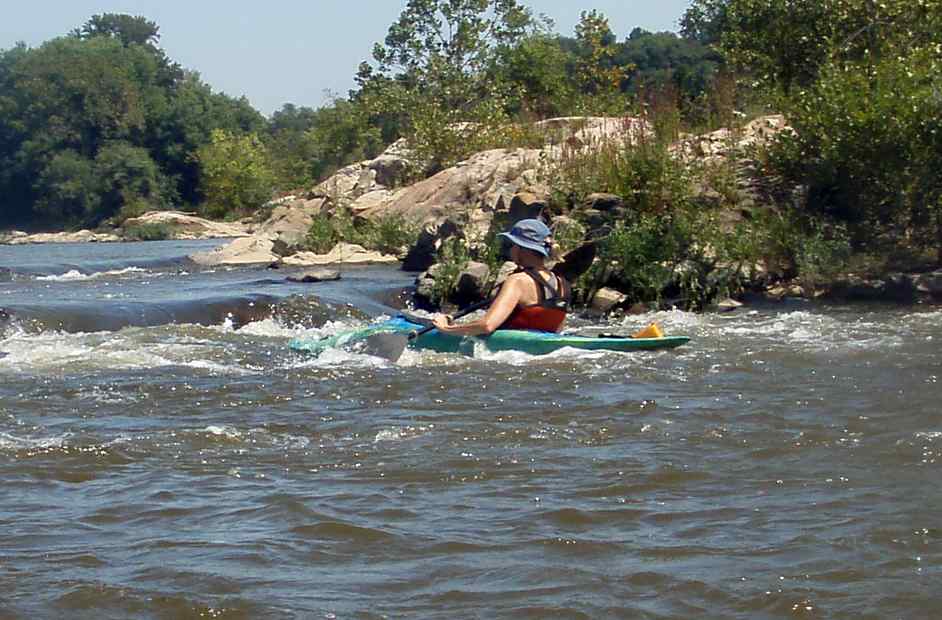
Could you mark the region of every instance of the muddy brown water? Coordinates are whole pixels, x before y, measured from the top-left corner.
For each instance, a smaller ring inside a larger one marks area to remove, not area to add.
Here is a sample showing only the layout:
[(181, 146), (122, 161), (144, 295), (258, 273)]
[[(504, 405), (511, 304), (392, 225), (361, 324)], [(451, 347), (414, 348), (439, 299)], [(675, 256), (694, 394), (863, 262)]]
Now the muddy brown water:
[[(338, 349), (310, 358), (286, 346), (295, 335), (315, 337), (364, 324), (344, 303), (379, 316), (384, 292), (409, 282), (409, 276), (389, 269), (347, 269), (341, 282), (311, 286), (283, 284), (283, 274), (250, 269), (198, 271), (179, 258), (204, 244), (167, 243), (0, 248), (0, 264), (13, 275), (0, 283), (0, 306), (8, 310), (0, 337), (0, 618), (942, 618), (942, 386), (942, 311), (930, 308), (794, 305), (747, 309), (729, 316), (663, 312), (604, 325), (625, 332), (657, 319), (668, 334), (690, 334), (692, 343), (675, 351), (628, 354), (564, 351), (543, 358), (478, 349), (474, 357), (408, 352), (397, 364)], [(314, 294), (331, 307), (306, 324), (265, 314), (238, 313), (246, 304)], [(67, 320), (90, 309), (99, 308), (102, 323), (69, 330)], [(200, 303), (217, 312), (227, 298), (236, 311), (197, 321)], [(168, 307), (187, 309), (186, 322), (152, 319)]]

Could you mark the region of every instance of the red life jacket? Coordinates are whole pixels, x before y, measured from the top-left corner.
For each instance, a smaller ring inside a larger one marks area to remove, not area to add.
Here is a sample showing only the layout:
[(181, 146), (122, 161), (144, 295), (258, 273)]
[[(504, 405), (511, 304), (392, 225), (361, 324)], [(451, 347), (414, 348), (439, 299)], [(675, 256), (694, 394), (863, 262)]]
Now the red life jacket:
[(518, 305), (506, 320), (498, 329), (517, 329), (556, 332), (560, 329), (566, 317), (570, 300), (568, 295), (562, 295), (563, 282), (560, 276), (554, 274), (558, 287), (554, 287), (536, 271), (525, 267), (514, 273), (524, 272), (537, 283), (538, 303), (524, 306)]

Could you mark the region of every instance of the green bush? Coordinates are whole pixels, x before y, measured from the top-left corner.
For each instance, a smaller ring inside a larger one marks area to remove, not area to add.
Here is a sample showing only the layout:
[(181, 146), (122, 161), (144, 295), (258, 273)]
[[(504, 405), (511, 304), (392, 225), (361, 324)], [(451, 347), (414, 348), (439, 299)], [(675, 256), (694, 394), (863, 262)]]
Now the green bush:
[(434, 282), (431, 293), (431, 301), (439, 306), (446, 301), (455, 292), (460, 275), (472, 258), (464, 238), (452, 237), (444, 241), (439, 251), (438, 260), (435, 267)]
[(773, 153), (773, 163), (785, 176), (809, 187), (808, 208), (846, 223), (856, 247), (893, 246), (939, 247), (942, 243), (942, 212), (939, 207), (942, 193), (938, 172), (942, 159), (942, 139), (938, 134), (938, 118), (942, 117), (942, 64), (936, 56), (922, 52), (886, 58), (870, 66), (825, 66), (818, 84), (796, 98), (790, 117), (796, 133), (782, 139)]
[(645, 214), (665, 213), (688, 202), (692, 192), (691, 178), (688, 168), (669, 152), (669, 142), (647, 133), (631, 131), (627, 128), (622, 140), (612, 140), (587, 148), (565, 146), (560, 160), (544, 166), (543, 175), (553, 189), (553, 199), (555, 203), (581, 204), (590, 193), (602, 192), (620, 195), (628, 208), (635, 212)]
[(403, 255), (417, 240), (421, 229), (419, 222), (408, 218), (400, 214), (393, 213), (382, 215), (370, 220), (355, 221), (351, 212), (345, 208), (339, 208), (330, 213), (321, 213), (315, 216), (307, 236), (307, 248), (316, 253), (327, 253), (339, 242), (355, 243), (367, 249), (399, 256)]
[(165, 240), (172, 238), (172, 231), (170, 227), (164, 224), (154, 223), (132, 226), (124, 229), (124, 237), (130, 240), (147, 241)]
[(275, 180), (266, 147), (255, 134), (239, 135), (223, 130), (213, 130), (210, 143), (200, 148), (197, 155), (201, 176), (200, 187), (207, 200), (201, 209), (206, 216), (214, 218), (232, 218), (250, 214), (272, 198)]

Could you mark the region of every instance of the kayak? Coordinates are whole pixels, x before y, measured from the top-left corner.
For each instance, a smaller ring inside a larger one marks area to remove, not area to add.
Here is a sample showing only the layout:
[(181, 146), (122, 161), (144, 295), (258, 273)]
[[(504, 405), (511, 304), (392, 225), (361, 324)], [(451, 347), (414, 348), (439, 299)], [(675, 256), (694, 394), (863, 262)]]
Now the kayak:
[[(612, 336), (595, 337), (527, 330), (497, 330), (488, 336), (468, 337), (444, 334), (434, 329), (410, 341), (411, 348), (447, 353), (459, 353), (472, 354), (475, 342), (481, 342), (489, 351), (518, 351), (534, 355), (543, 355), (567, 347), (586, 350), (628, 351), (666, 349), (677, 347), (689, 342), (690, 338), (686, 336), (665, 336), (654, 338), (639, 338)], [(335, 348), (365, 340), (371, 335), (379, 333), (396, 333), (405, 335), (422, 330), (426, 326), (403, 316), (398, 316), (385, 322), (323, 338), (297, 338), (288, 345), (295, 350), (313, 353), (318, 353), (328, 348)]]

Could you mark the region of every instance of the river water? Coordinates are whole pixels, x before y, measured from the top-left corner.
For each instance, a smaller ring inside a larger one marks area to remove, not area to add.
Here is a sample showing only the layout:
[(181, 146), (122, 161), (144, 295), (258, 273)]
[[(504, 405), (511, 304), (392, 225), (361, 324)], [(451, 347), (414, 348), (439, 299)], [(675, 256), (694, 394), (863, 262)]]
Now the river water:
[(288, 349), (290, 338), (332, 334), (395, 311), (385, 304), (412, 276), (387, 268), (346, 268), (339, 283), (287, 284), (284, 272), (259, 269), (199, 270), (182, 258), (209, 242), (153, 242), (140, 244), (0, 247), (0, 578), (0, 618), (942, 618), (942, 311), (928, 307), (830, 307), (805, 303), (749, 308), (727, 315), (665, 312), (611, 322), (604, 329), (629, 332), (657, 319), (668, 334), (690, 334), (692, 343), (672, 351), (629, 354), (563, 351), (544, 357), (477, 351), (474, 357), (408, 351), (396, 364), (356, 352), (329, 350), (315, 358)]

